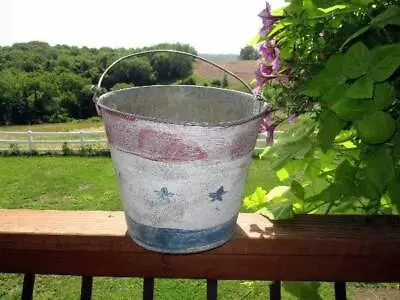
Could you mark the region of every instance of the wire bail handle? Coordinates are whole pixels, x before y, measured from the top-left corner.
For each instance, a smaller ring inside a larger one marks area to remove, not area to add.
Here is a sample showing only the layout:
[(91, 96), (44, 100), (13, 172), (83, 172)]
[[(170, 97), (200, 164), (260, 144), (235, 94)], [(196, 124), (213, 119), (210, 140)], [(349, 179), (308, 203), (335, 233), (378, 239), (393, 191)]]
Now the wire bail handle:
[[(143, 51), (129, 54), (120, 58), (116, 60), (107, 67), (100, 77), (98, 83), (94, 88), (93, 102), (95, 103), (98, 114), (101, 115), (100, 110), (98, 107), (98, 98), (97, 94), (101, 89), (101, 85), (104, 78), (110, 70), (112, 68), (117, 64), (122, 61), (129, 58), (142, 55), (156, 53), (169, 53), (180, 54), (192, 57), (207, 63), (221, 70), (230, 75), (236, 79), (244, 85), (248, 90), (250, 94), (253, 94), (253, 91), (249, 84), (248, 84), (242, 79), (237, 75), (223, 67), (209, 60), (197, 55), (190, 53), (176, 50), (164, 49), (154, 49), (152, 50)], [(266, 100), (260, 95), (255, 95), (256, 102), (261, 102)]]

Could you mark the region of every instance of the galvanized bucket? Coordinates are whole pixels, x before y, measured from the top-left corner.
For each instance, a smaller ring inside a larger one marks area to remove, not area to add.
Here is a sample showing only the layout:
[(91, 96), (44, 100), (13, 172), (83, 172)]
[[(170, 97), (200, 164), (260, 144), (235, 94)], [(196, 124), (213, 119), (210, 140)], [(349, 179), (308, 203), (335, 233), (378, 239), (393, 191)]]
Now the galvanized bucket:
[(242, 201), (242, 195), (252, 154), (256, 141), (260, 120), (267, 108), (265, 102), (261, 101), (251, 94), (251, 88), (234, 74), (210, 61), (189, 53), (169, 50), (153, 50), (133, 54), (123, 57), (111, 64), (102, 75), (98, 83), (98, 89), (107, 72), (116, 64), (126, 58), (147, 53), (168, 52), (188, 55), (209, 63), (238, 79), (250, 90), (250, 94), (242, 92), (218, 88), (193, 86), (163, 85), (136, 87), (106, 93), (99, 98), (95, 97), (96, 106), (103, 117), (108, 140), (111, 146), (112, 159), (118, 181), (129, 233), (132, 239), (145, 248), (159, 252), (174, 253), (190, 253), (214, 248), (226, 242), (234, 233), (238, 214)]

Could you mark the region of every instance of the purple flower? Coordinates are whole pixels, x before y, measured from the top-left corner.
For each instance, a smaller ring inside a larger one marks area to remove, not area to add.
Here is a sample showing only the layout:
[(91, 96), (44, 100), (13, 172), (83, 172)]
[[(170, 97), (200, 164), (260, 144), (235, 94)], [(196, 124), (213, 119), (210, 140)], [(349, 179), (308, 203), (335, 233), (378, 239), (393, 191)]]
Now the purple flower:
[(319, 34), (320, 37), (324, 37), (325, 33), (324, 31), (321, 31)]
[(276, 124), (270, 123), (272, 121), (273, 115), (272, 113), (268, 113), (261, 121), (260, 126), (260, 131), (259, 129), (260, 134), (266, 137), (266, 142), (268, 146), (272, 146), (272, 145), (274, 141), (274, 132), (277, 126)]
[(258, 94), (261, 90), (261, 89), (265, 82), (269, 79), (267, 75), (271, 75), (273, 71), (273, 67), (271, 66), (267, 66), (263, 61), (259, 60), (258, 61), (258, 66), (255, 72), (256, 82), (257, 82), (256, 86), (253, 90), (254, 95), (255, 94)]
[(280, 69), (281, 65), (279, 60), (279, 56), (280, 52), (279, 49), (276, 44), (275, 40), (271, 39), (270, 39), (260, 45), (259, 51), (265, 60), (270, 62), (272, 66), (272, 72), (276, 72)]
[(275, 40), (271, 39), (270, 39), (260, 45), (259, 51), (260, 53), (266, 60), (271, 61), (279, 57), (279, 50), (276, 46), (276, 44)]
[(279, 18), (271, 15), (271, 10), (270, 6), (268, 2), (266, 2), (266, 8), (257, 15), (262, 19), (263, 26), (260, 30), (260, 35), (264, 35), (268, 32), (271, 27)]

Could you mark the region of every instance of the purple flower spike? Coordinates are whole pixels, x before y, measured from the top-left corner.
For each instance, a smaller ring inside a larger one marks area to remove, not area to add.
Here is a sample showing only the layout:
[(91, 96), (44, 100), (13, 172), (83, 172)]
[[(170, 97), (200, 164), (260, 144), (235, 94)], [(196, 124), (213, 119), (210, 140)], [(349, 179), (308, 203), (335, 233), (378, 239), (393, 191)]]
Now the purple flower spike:
[(261, 89), (265, 82), (269, 79), (267, 76), (272, 74), (273, 70), (272, 66), (267, 66), (263, 61), (259, 60), (258, 62), (258, 66), (255, 72), (256, 82), (257, 82), (256, 86), (253, 90), (253, 93), (256, 94), (260, 93)]
[(266, 2), (266, 8), (257, 15), (262, 19), (263, 25), (263, 26), (260, 30), (260, 35), (264, 35), (268, 32), (271, 27), (279, 18), (271, 15), (271, 10), (270, 6), (268, 2)]
[(274, 140), (274, 132), (277, 126), (276, 124), (271, 123), (273, 116), (273, 112), (269, 113), (261, 120), (260, 127), (260, 131), (259, 129), (260, 134), (266, 137), (266, 141), (268, 146), (270, 146), (273, 144)]
[(272, 39), (265, 42), (260, 46), (259, 51), (264, 58), (269, 61), (273, 61), (275, 59), (279, 57), (279, 50), (276, 46), (276, 44), (274, 40)]
[(260, 133), (262, 135), (266, 137), (266, 142), (268, 146), (272, 146), (274, 141), (274, 132), (277, 126), (278, 125), (273, 124), (269, 126), (265, 131)]
[(280, 67), (281, 69), (281, 64), (278, 58), (276, 58), (276, 59), (272, 61), (272, 68), (273, 72), (275, 72), (279, 71)]
[(268, 146), (272, 146), (274, 142), (274, 134), (275, 128), (278, 126), (274, 125), (271, 125), (271, 126), (267, 132), (266, 142)]
[(276, 42), (272, 39), (270, 39), (262, 44), (259, 49), (259, 51), (265, 60), (270, 62), (272, 66), (272, 72), (276, 72), (280, 69), (281, 65), (279, 59), (280, 50), (279, 49), (276, 44)]

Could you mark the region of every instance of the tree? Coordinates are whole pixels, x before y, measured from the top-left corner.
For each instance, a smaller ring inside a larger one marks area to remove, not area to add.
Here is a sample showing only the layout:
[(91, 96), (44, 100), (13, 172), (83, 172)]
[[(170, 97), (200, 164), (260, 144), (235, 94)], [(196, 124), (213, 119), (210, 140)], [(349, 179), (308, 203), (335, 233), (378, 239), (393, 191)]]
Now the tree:
[(239, 58), (242, 60), (255, 60), (258, 58), (258, 54), (256, 50), (253, 46), (246, 46), (240, 50), (240, 53)]
[[(87, 118), (97, 114), (92, 99), (92, 85), (97, 84), (100, 76), (105, 69), (118, 58), (129, 54), (151, 49), (174, 49), (195, 54), (195, 49), (188, 45), (182, 44), (160, 44), (150, 48), (134, 49), (117, 49), (105, 48), (95, 49), (85, 47), (81, 48), (62, 45), (51, 46), (46, 43), (36, 42), (19, 43), (12, 46), (0, 47), (0, 124), (22, 124), (65, 121), (70, 118)], [(133, 57), (122, 61), (110, 70), (104, 79), (102, 87), (106, 91), (127, 86), (136, 86), (175, 82), (179, 80), (185, 80), (192, 74), (193, 66), (193, 58), (189, 56), (166, 53), (158, 53), (139, 57)]]

